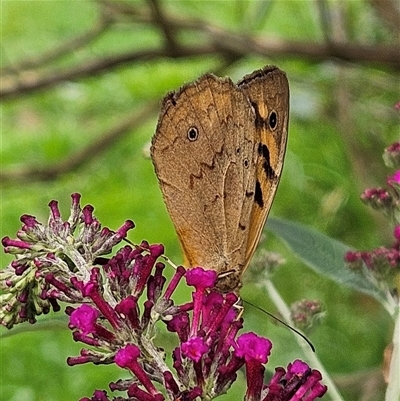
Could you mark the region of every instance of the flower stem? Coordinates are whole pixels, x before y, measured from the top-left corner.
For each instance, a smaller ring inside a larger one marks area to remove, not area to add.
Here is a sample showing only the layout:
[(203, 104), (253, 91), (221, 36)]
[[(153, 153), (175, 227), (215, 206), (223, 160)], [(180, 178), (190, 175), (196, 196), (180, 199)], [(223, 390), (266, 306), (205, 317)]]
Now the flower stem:
[(395, 323), (393, 339), (392, 341), (393, 347), (388, 378), (388, 386), (386, 392), (385, 401), (400, 400), (400, 318), (399, 307), (395, 314)]
[[(310, 365), (315, 369), (319, 370), (323, 377), (323, 382), (328, 386), (328, 393), (332, 400), (339, 401), (344, 401), (344, 400), (322, 363), (310, 347), (300, 336), (293, 332), (292, 332)], [(294, 325), (291, 318), (289, 308), (279, 293), (271, 280), (267, 280), (263, 283), (271, 299), (286, 323), (293, 327)]]

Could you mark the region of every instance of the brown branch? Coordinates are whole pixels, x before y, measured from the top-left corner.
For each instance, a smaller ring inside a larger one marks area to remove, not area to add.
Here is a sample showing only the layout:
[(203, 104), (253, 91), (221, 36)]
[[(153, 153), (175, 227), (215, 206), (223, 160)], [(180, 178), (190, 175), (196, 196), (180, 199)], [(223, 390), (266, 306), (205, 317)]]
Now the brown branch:
[[(351, 43), (346, 41), (329, 43), (330, 44), (292, 41), (281, 40), (272, 38), (262, 40), (255, 38), (251, 38), (245, 35), (232, 33), (221, 28), (197, 19), (185, 19), (175, 16), (168, 16), (170, 23), (177, 29), (184, 29), (195, 30), (207, 34), (214, 43), (218, 43), (219, 47), (227, 49), (236, 49), (242, 56), (253, 53), (260, 54), (268, 57), (284, 55), (289, 57), (293, 56), (305, 58), (314, 61), (322, 61), (328, 59), (334, 58), (355, 63), (371, 63), (386, 66), (397, 71), (400, 71), (400, 49), (399, 42), (396, 40), (393, 45), (386, 45), (374, 44), (368, 45)], [(152, 16), (145, 10), (133, 7), (122, 1), (98, 0), (104, 3), (111, 3), (115, 7), (119, 7), (120, 12), (129, 13), (134, 17), (136, 21), (147, 22), (152, 22)]]
[(330, 17), (330, 13), (329, 4), (325, 1), (327, 0), (316, 0), (316, 4), (319, 18), (321, 26), (322, 32), (324, 38), (326, 43), (331, 43), (332, 33), (332, 22)]
[[(23, 76), (18, 80), (7, 77), (2, 77), (2, 87), (0, 91), (0, 100), (4, 100), (14, 98), (41, 89), (48, 88), (65, 81), (72, 80), (94, 76), (114, 68), (120, 67), (125, 64), (166, 57), (172, 57), (168, 50), (160, 49), (151, 49), (149, 50), (142, 50), (120, 54), (120, 55), (101, 58), (89, 61), (64, 71), (55, 71), (42, 76), (38, 73), (30, 72)], [(179, 55), (173, 55), (173, 57), (186, 57), (215, 54), (216, 50), (214, 46), (201, 46), (196, 48), (182, 48)]]
[(179, 44), (175, 38), (175, 31), (169, 20), (165, 17), (161, 6), (159, 0), (148, 0), (152, 11), (154, 21), (159, 28), (163, 34), (165, 39), (165, 44), (168, 48), (171, 54), (178, 54)]
[(394, 46), (376, 45), (359, 45), (351, 43), (340, 43), (320, 44), (316, 43), (274, 40), (254, 40), (249, 38), (237, 37), (230, 34), (222, 33), (215, 35), (215, 43), (197, 47), (182, 47), (178, 54), (171, 55), (168, 50), (159, 49), (138, 51), (91, 61), (84, 64), (62, 72), (56, 72), (51, 75), (36, 78), (31, 76), (21, 80), (7, 88), (7, 83), (3, 81), (4, 88), (0, 91), (0, 99), (7, 99), (36, 90), (52, 86), (60, 82), (99, 74), (109, 69), (129, 63), (164, 57), (183, 58), (204, 55), (220, 54), (225, 56), (242, 57), (254, 53), (267, 57), (286, 56), (306, 58), (315, 63), (329, 59), (334, 59), (356, 63), (384, 64), (399, 72), (400, 68), (400, 50)]
[[(128, 63), (135, 63), (140, 61), (167, 57), (178, 58), (186, 58), (195, 56), (216, 55), (232, 60), (253, 54), (261, 55), (269, 58), (278, 56), (297, 57), (317, 62), (333, 59), (357, 63), (367, 63), (386, 66), (398, 71), (400, 70), (400, 50), (398, 45), (365, 45), (335, 41), (328, 43), (317, 43), (288, 41), (276, 39), (258, 39), (242, 34), (236, 34), (198, 20), (191, 20), (162, 15), (165, 32), (168, 26), (173, 26), (175, 30), (188, 30), (197, 31), (202, 34), (199, 38), (206, 44), (193, 45), (190, 47), (181, 45), (172, 49), (149, 49), (136, 51), (89, 61), (64, 71), (55, 71), (44, 74), (29, 72), (28, 76), (23, 76), (18, 80), (12, 78), (3, 77), (0, 99), (8, 99), (40, 89), (47, 88), (64, 81), (72, 80), (93, 76)], [(139, 9), (117, 1), (98, 0), (105, 7), (114, 7), (113, 12), (117, 14), (115, 7), (122, 5), (124, 15), (128, 14), (138, 22), (155, 24), (159, 22), (148, 10)], [(168, 20), (167, 26), (165, 20)]]
[(216, 32), (214, 36), (216, 44), (226, 52), (229, 51), (235, 52), (243, 56), (253, 53), (269, 57), (283, 56), (290, 57), (299, 57), (307, 59), (313, 62), (317, 62), (324, 61), (328, 59), (335, 59), (355, 63), (369, 63), (379, 65), (385, 65), (397, 71), (400, 71), (400, 51), (399, 47), (383, 45), (365, 45), (343, 42), (341, 43), (337, 42), (328, 44), (304, 42), (279, 40), (270, 38), (262, 40), (242, 37), (224, 32)]
[(110, 27), (111, 21), (108, 17), (103, 17), (92, 27), (87, 31), (81, 34), (67, 40), (54, 48), (49, 50), (34, 58), (28, 58), (11, 67), (9, 66), (2, 69), (0, 73), (3, 77), (7, 73), (11, 73), (18, 74), (22, 71), (28, 69), (41, 68), (50, 63), (57, 60), (74, 51), (87, 45), (91, 42), (96, 39)]
[(181, 47), (178, 54), (170, 54), (169, 50), (159, 49), (144, 50), (122, 54), (118, 56), (107, 57), (90, 61), (65, 71), (57, 71), (45, 76), (36, 76), (32, 73), (16, 82), (7, 84), (7, 78), (3, 78), (3, 87), (0, 92), (0, 99), (2, 100), (14, 98), (36, 90), (51, 87), (61, 82), (94, 76), (108, 70), (125, 64), (166, 57), (183, 58), (206, 55), (218, 55), (231, 58), (238, 58), (253, 54), (262, 55), (266, 57), (286, 56), (305, 58), (313, 62), (320, 62), (329, 59), (335, 59), (355, 63), (369, 63), (379, 65), (383, 64), (397, 71), (400, 70), (400, 50), (394, 46), (360, 45), (349, 43), (336, 43), (324, 44), (304, 42), (284, 41), (276, 39), (260, 40), (252, 39), (221, 31), (213, 33), (213, 42), (205, 45), (188, 47)]
[(1, 170), (0, 175), (0, 181), (2, 184), (11, 183), (18, 181), (39, 181), (54, 180), (59, 176), (68, 172), (73, 171), (91, 162), (94, 158), (98, 157), (107, 150), (120, 139), (147, 121), (158, 110), (159, 106), (158, 101), (151, 101), (138, 112), (132, 115), (127, 116), (122, 122), (100, 135), (100, 138), (95, 141), (84, 148), (69, 156), (57, 163), (50, 166), (42, 167), (25, 167), (8, 171)]

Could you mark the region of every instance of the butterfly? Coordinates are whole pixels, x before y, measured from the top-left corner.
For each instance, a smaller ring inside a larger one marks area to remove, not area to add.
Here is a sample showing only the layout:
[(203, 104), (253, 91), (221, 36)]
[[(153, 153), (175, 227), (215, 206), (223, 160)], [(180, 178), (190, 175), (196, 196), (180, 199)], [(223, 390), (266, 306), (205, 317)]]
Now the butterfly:
[(289, 88), (286, 74), (274, 66), (267, 66), (243, 77), (236, 85), (228, 78), (220, 78), (208, 73), (164, 97), (155, 135), (152, 140), (151, 156), (166, 206), (182, 246), (186, 267), (201, 266), (206, 269), (214, 269), (219, 275), (217, 287), (222, 291), (237, 291), (241, 285), (241, 276), (248, 266), (259, 240), (276, 192), (282, 171), (287, 139), (289, 107)]

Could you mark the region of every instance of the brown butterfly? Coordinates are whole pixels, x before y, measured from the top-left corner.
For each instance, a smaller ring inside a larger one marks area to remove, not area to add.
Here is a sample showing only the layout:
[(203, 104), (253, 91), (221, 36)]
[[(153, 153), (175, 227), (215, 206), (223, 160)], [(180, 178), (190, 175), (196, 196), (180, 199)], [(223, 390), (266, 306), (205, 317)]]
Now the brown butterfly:
[(167, 94), (163, 101), (156, 132), (152, 141), (151, 155), (164, 199), (182, 246), (187, 266), (200, 266), (217, 271), (220, 277), (218, 287), (223, 291), (239, 290), (241, 276), (248, 266), (257, 245), (274, 198), (281, 174), (286, 146), (289, 108), (289, 88), (285, 73), (273, 66), (267, 66), (242, 78), (236, 85), (228, 78), (222, 79), (207, 73), (195, 81), (185, 85), (177, 91)]

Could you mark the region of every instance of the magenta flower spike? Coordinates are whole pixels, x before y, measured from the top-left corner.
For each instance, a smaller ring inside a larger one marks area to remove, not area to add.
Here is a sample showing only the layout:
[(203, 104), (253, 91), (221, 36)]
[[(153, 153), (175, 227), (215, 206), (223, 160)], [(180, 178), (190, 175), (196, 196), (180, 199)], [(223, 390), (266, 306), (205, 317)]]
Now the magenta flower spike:
[[(115, 232), (102, 226), (94, 215), (92, 206), (80, 207), (80, 195), (73, 193), (70, 217), (63, 221), (56, 201), (50, 202), (50, 217), (47, 225), (43, 225), (32, 216), (24, 215), (21, 219), (23, 225), (15, 240), (8, 238), (2, 239), (6, 252), (13, 253), (16, 259), (5, 269), (0, 272), (1, 297), (0, 322), (7, 327), (26, 321), (35, 322), (37, 316), (50, 310), (59, 311), (61, 303), (67, 302), (65, 311), (69, 317), (69, 327), (73, 333), (73, 339), (83, 344), (79, 355), (68, 357), (67, 364), (73, 366), (87, 363), (100, 364), (114, 364), (130, 373), (130, 377), (109, 383), (109, 390), (123, 392), (116, 399), (104, 390), (94, 390), (92, 397), (80, 399), (84, 401), (179, 401), (211, 400), (228, 391), (237, 376), (238, 370), (245, 364), (248, 384), (245, 401), (310, 401), (322, 394), (320, 376), (310, 369), (296, 370), (297, 362), (286, 371), (279, 369), (269, 384), (264, 383), (264, 371), (272, 345), (270, 341), (253, 333), (238, 334), (243, 322), (235, 305), (238, 299), (235, 293), (220, 293), (216, 288), (218, 278), (216, 272), (198, 267), (188, 270), (179, 266), (169, 282), (164, 275), (165, 267), (158, 259), (164, 252), (164, 247), (158, 244), (152, 245), (144, 241), (138, 246), (126, 245), (110, 256), (113, 247), (122, 241), (134, 224), (129, 219)], [(175, 336), (177, 346), (172, 350), (164, 350), (156, 340), (160, 324)], [(176, 305), (174, 301), (176, 293), (184, 283), (183, 276), (189, 286), (193, 287), (192, 300)], [(171, 358), (164, 357), (167, 352), (171, 352)], [(287, 385), (282, 384), (281, 377), (285, 378)], [(298, 398), (287, 398), (289, 393)]]

